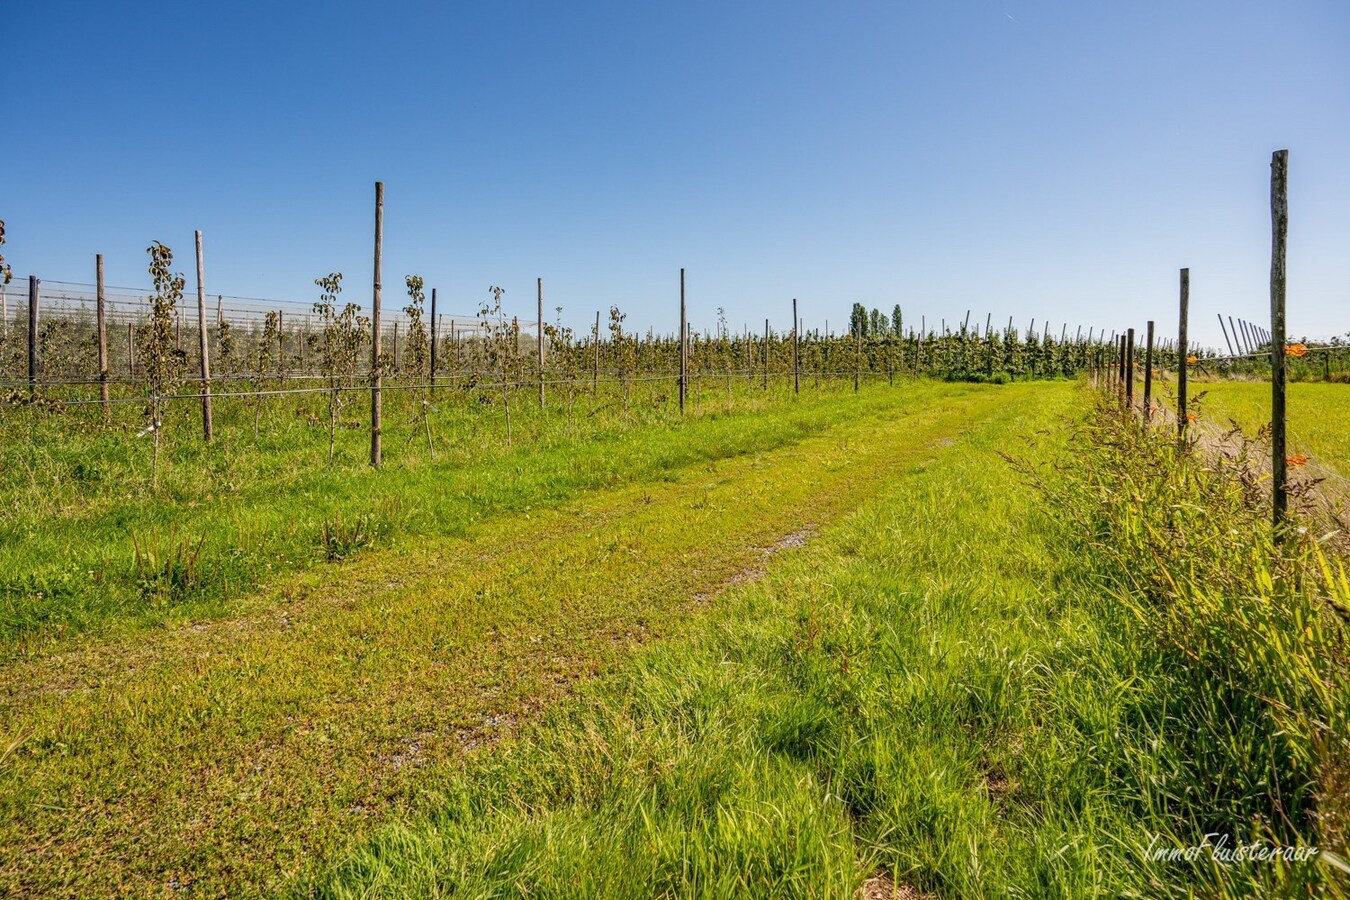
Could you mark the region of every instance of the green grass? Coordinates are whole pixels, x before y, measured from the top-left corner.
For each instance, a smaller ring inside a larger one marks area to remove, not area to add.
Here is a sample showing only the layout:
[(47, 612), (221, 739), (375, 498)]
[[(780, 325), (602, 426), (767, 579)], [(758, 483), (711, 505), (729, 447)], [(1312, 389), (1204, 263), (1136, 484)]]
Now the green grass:
[[(1133, 507), (1141, 486), (1112, 487), (1127, 477), (1171, 487), (1139, 463), (1174, 465), (1169, 435), (1153, 438), (1159, 457), (1087, 449), (1052, 417), (1073, 410), (1073, 392), (1044, 389), (973, 425), (940, 454), (883, 487), (877, 497), (774, 567), (766, 581), (736, 589), (687, 637), (665, 641), (448, 783), (430, 816), (389, 826), (326, 871), (296, 884), (294, 893), (327, 897), (850, 896), (874, 872), (937, 896), (1340, 896), (1347, 874), (1332, 860), (1300, 865), (1177, 863), (1149, 859), (1149, 849), (1198, 845), (1211, 832), (1345, 852), (1333, 782), (1346, 742), (1344, 644), (1334, 617), (1316, 612), (1315, 593), (1284, 590), (1274, 606), (1239, 600), (1227, 616), (1200, 601), (1214, 580), (1187, 587), (1170, 611), (1135, 565), (1157, 550)], [(1263, 541), (1233, 482), (1217, 477), (1193, 501), (1219, 513), (1196, 537), (1242, 523), (1251, 536), (1198, 571), (1260, 572), (1234, 563)], [(1033, 470), (1067, 475), (1056, 492), (1032, 492), (999, 456), (1010, 448)], [(1227, 643), (1174, 642), (1187, 613), (1199, 616), (1188, 636), (1221, 631)], [(1250, 634), (1236, 627), (1232, 614), (1268, 611)], [(1067, 522), (1041, 503), (1071, 500), (1077, 505)], [(1310, 668), (1321, 671), (1322, 694), (1312, 697), (1304, 680)], [(1085, 539), (1079, 525), (1106, 529), (1104, 540)], [(1195, 565), (1195, 553), (1182, 549), (1169, 564)], [(1183, 483), (1197, 475), (1187, 462), (1176, 469)], [(1017, 436), (1045, 431), (1033, 446)], [(1309, 635), (1288, 627), (1299, 616)], [(1138, 527), (1123, 541), (1111, 533)]]
[[(1141, 430), (1069, 383), (983, 386), (908, 383), (691, 417), (624, 421), (574, 483), (567, 467), (586, 448), (560, 441), (554, 470), (547, 450), (503, 449), (480, 467), (507, 497), (450, 533), (422, 525), (485, 484), (432, 465), (345, 473), (349, 485), (402, 477), (422, 498), (409, 523), (362, 547), (359, 527), (331, 530), (345, 560), (284, 570), (218, 610), (220, 620), (111, 630), (0, 663), (0, 893), (29, 894), (549, 897), (850, 897), (875, 874), (934, 896), (1344, 896), (1350, 745), (1344, 617), (1350, 581), (1307, 535), (1277, 548), (1240, 472), (1176, 452), (1171, 430)], [(1210, 833), (1327, 850), (1308, 865), (1151, 861), (1148, 848), (1197, 845)], [(566, 489), (520, 495), (513, 482), (560, 478)], [(171, 554), (165, 578), (190, 565)]]
[(850, 385), (837, 383), (806, 390), (798, 399), (776, 384), (766, 392), (735, 379), (728, 392), (722, 382), (698, 382), (683, 422), (669, 400), (669, 385), (644, 385), (626, 406), (617, 393), (551, 398), (552, 407), (541, 415), (526, 391), (513, 398), (512, 442), (508, 445), (499, 395), (444, 391), (431, 418), (439, 450), (432, 462), (403, 392), (391, 392), (385, 404), (385, 469), (373, 474), (367, 465), (369, 436), (355, 419), (366, 414), (363, 394), (342, 416), (356, 428), (339, 431), (337, 465), (327, 465), (327, 415), (320, 399), (267, 399), (257, 438), (253, 437), (254, 400), (216, 400), (216, 440), (208, 448), (198, 440), (195, 404), (177, 403), (167, 418), (158, 488), (150, 485), (150, 438), (136, 438), (136, 410), (118, 406), (119, 422), (104, 428), (92, 406), (68, 412), (18, 408), (0, 411), (0, 656), (39, 653), (82, 632), (126, 631), (160, 623), (229, 615), (233, 599), (288, 572), (306, 569), (335, 555), (324, 535), (359, 535), (359, 550), (409, 536), (434, 541), (456, 536), (488, 518), (561, 502), (588, 490), (664, 477), (691, 464), (771, 449), (829, 429), (839, 418), (968, 395), (971, 388), (915, 383), (900, 389), (870, 384), (856, 401)]
[[(230, 619), (122, 633), (67, 644), (59, 653), (31, 654), (0, 667), (0, 734), (21, 740), (0, 771), (0, 885), (19, 892), (144, 893), (174, 881), (237, 894), (259, 891), (383, 821), (423, 806), (467, 752), (561, 699), (578, 683), (612, 670), (637, 646), (657, 636), (676, 634), (702, 616), (725, 585), (756, 576), (776, 543), (829, 521), (943, 451), (942, 442), (1014, 400), (1025, 403), (1043, 389), (1034, 385), (983, 387), (918, 384), (724, 417), (707, 416), (621, 441), (644, 479), (478, 520), (461, 535), (430, 540), (408, 531), (348, 561), (276, 577), (263, 592), (232, 600)], [(453, 510), (464, 484), (444, 472), (444, 503)], [(782, 436), (765, 450), (745, 443), (762, 434)], [(552, 472), (523, 472), (547, 484)]]
[[(1289, 446), (1291, 451), (1304, 454), (1323, 467), (1344, 477), (1350, 477), (1350, 385), (1338, 383), (1297, 382), (1289, 385), (1287, 401)], [(1215, 381), (1196, 384), (1192, 390), (1203, 393), (1201, 407), (1204, 418), (1223, 429), (1237, 423), (1246, 434), (1253, 436), (1270, 423), (1271, 391), (1269, 382), (1237, 381)]]

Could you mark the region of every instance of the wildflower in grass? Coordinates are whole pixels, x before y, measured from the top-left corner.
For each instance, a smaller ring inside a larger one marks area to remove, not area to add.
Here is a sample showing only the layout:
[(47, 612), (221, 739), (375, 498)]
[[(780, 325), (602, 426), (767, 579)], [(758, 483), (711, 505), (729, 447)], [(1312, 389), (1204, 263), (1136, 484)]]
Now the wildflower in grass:
[(1308, 351), (1307, 345), (1301, 343), (1295, 343), (1286, 346), (1285, 351), (1286, 356), (1302, 357), (1306, 355)]
[(1186, 360), (1188, 364), (1193, 364), (1198, 362), (1198, 358), (1194, 355), (1189, 355)]
[(1187, 421), (1195, 421), (1198, 419), (1198, 415), (1193, 412), (1187, 412)]
[(1304, 466), (1309, 462), (1310, 458), (1304, 455), (1296, 453), (1286, 457), (1286, 463), (1291, 466), (1298, 467)]

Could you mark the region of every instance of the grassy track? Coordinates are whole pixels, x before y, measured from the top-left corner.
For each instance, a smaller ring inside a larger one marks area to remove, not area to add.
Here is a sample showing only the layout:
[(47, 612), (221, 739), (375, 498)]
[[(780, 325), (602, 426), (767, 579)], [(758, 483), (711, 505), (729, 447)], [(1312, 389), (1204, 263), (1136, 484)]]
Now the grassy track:
[(861, 509), (823, 529), (818, 540), (775, 565), (764, 581), (735, 588), (684, 637), (656, 644), (581, 700), (563, 706), (503, 752), (471, 763), (428, 820), (389, 827), (331, 871), (296, 890), (325, 896), (740, 897), (745, 896), (850, 897), (878, 871), (906, 885), (951, 896), (1107, 897), (1146, 883), (1146, 870), (1121, 847), (1147, 842), (1148, 831), (1083, 744), (1128, 716), (1128, 699), (1099, 685), (1103, 638), (1113, 627), (1079, 609), (1072, 588), (1052, 589), (1058, 569), (1033, 497), (997, 452), (1031, 452), (1018, 436), (1047, 427), (1076, 403), (1073, 388), (1061, 386), (1008, 395), (992, 414), (966, 417), (968, 426), (938, 453), (882, 482)]
[[(720, 589), (759, 573), (769, 552), (920, 473), (929, 459), (953, 454), (953, 436), (1069, 396), (1069, 388), (1022, 385), (999, 388), (926, 385), (865, 392), (860, 400), (801, 415), (709, 419), (664, 439), (675, 447), (658, 451), (653, 439), (627, 470), (610, 447), (576, 465), (585, 473), (552, 492), (549, 465), (514, 470), (539, 486), (535, 495), (488, 482), (469, 494), (552, 500), (562, 505), (503, 512), (434, 541), (403, 538), (339, 566), (313, 568), (279, 578), (263, 593), (231, 604), (229, 618), (153, 631), (137, 630), (58, 644), (59, 653), (40, 653), (31, 645), (0, 669), (0, 734), (23, 739), (0, 768), (0, 891), (142, 894), (194, 883), (206, 893), (265, 891), (402, 810), (436, 807), (468, 753), (569, 692), (578, 681), (610, 671), (647, 638), (681, 633), (701, 618)], [(435, 517), (442, 502), (461, 517), (452, 479), (417, 514)], [(597, 480), (619, 481), (620, 487), (578, 495)]]
[[(314, 424), (317, 400), (271, 400), (255, 439), (252, 401), (222, 401), (217, 410), (217, 439), (207, 448), (195, 437), (191, 406), (176, 406), (167, 428), (159, 489), (148, 481), (148, 444), (129, 428), (108, 428), (40, 409), (11, 409), (0, 415), (0, 656), (44, 655), (82, 633), (126, 632), (168, 622), (234, 615), (236, 598), (275, 578), (319, 564), (326, 556), (319, 537), (326, 526), (377, 545), (414, 537), (438, 540), (460, 536), (477, 521), (563, 502), (586, 491), (661, 478), (670, 469), (772, 449), (829, 429), (837, 418), (969, 392), (960, 385), (911, 385), (901, 392), (871, 385), (857, 398), (841, 384), (823, 385), (794, 398), (775, 384), (766, 392), (738, 381), (693, 392), (690, 416), (682, 421), (653, 384), (626, 403), (615, 393), (557, 399), (546, 415), (516, 398), (512, 443), (507, 443), (502, 412), (468, 392), (442, 394), (433, 418), (439, 447), (437, 461), (429, 462), (403, 395), (392, 395), (386, 413), (386, 468), (374, 475), (365, 464), (365, 433), (339, 433), (337, 465), (327, 465), (327, 432)], [(138, 566), (136, 546), (155, 558), (154, 566)], [(196, 556), (190, 568), (180, 558)]]
[[(1109, 450), (1091, 451), (1089, 483), (1077, 472), (1058, 493), (1080, 506), (1071, 511), (1047, 509), (999, 454), (1008, 450), (1046, 471), (1063, 467), (1070, 434), (1054, 417), (1078, 407), (1072, 388), (1010, 394), (990, 415), (974, 416), (941, 452), (880, 482), (868, 502), (822, 529), (814, 542), (773, 565), (764, 581), (736, 586), (683, 634), (657, 644), (442, 784), (429, 815), (390, 824), (325, 872), (292, 885), (296, 895), (331, 897), (853, 897), (866, 880), (944, 897), (1345, 896), (1344, 862), (1286, 867), (1265, 863), (1166, 862), (1148, 857), (1151, 847), (1185, 848), (1217, 830), (1239, 840), (1309, 841), (1343, 853), (1337, 799), (1323, 795), (1320, 839), (1307, 821), (1311, 763), (1326, 746), (1345, 746), (1342, 688), (1319, 706), (1293, 699), (1306, 671), (1328, 664), (1325, 641), (1336, 620), (1316, 620), (1307, 603), (1285, 595), (1273, 607), (1307, 623), (1308, 647), (1286, 621), (1248, 620), (1249, 634), (1191, 592), (1252, 589), (1253, 577), (1234, 559), (1199, 556), (1205, 574), (1167, 609), (1139, 573), (1156, 552), (1139, 520), (1138, 495), (1161, 481), (1154, 465), (1132, 469), (1133, 453), (1118, 460), (1137, 481), (1113, 492), (1123, 473), (1105, 468)], [(1195, 530), (1200, 537), (1240, 522), (1241, 489), (1213, 481), (1229, 501), (1197, 494), (1195, 512), (1218, 512)], [(1168, 617), (1162, 635), (1181, 635), (1178, 617), (1228, 636), (1219, 652), (1191, 643), (1175, 653), (1148, 616)], [(1086, 543), (1081, 524), (1102, 524), (1108, 502), (1122, 511), (1106, 520), (1122, 539)], [(1322, 741), (1285, 733), (1306, 709), (1322, 723)], [(1246, 688), (1289, 699), (1285, 724)], [(1161, 459), (1175, 460), (1169, 431), (1157, 439)], [(1197, 556), (1178, 548), (1175, 580)], [(1234, 543), (1233, 555), (1246, 557), (1252, 535)], [(1224, 569), (1240, 574), (1242, 584), (1220, 585)], [(1293, 746), (1303, 763), (1275, 762)], [(1258, 613), (1263, 602), (1249, 599), (1241, 614)], [(1287, 656), (1251, 656), (1275, 645)]]

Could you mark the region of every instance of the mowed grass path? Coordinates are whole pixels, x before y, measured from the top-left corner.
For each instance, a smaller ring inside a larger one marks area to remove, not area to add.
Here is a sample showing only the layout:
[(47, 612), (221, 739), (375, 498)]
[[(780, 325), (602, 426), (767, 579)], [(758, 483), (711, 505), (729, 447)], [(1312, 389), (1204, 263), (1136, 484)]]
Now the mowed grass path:
[(658, 478), (584, 496), (558, 507), (490, 519), (461, 538), (400, 543), (345, 563), (285, 577), (263, 593), (238, 603), (235, 618), (79, 642), (55, 654), (17, 659), (0, 668), (0, 734), (18, 743), (0, 767), (0, 893), (151, 894), (191, 886), (209, 895), (265, 893), (383, 822), (423, 805), (469, 756), (585, 679), (611, 670), (645, 640), (682, 631), (727, 585), (756, 576), (775, 547), (854, 508), (947, 448), (951, 437), (1043, 392), (1069, 388), (1020, 385), (1003, 387), (906, 386), (816, 434), (778, 449), (666, 471)]

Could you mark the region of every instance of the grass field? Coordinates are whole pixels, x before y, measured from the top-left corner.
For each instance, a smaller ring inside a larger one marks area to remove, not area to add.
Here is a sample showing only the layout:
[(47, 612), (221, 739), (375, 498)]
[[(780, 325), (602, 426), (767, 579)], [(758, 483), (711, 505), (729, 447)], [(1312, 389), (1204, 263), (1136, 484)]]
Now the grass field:
[[(138, 435), (134, 411), (118, 407), (120, 423), (105, 428), (92, 407), (54, 414), (42, 408), (6, 409), (0, 424), (0, 656), (46, 651), (71, 635), (228, 614), (233, 599), (283, 573), (301, 571), (328, 558), (400, 538), (444, 539), (461, 535), (473, 522), (560, 502), (587, 490), (650, 479), (691, 464), (770, 449), (827, 429), (839, 415), (871, 412), (895, 398), (871, 390), (855, 405), (851, 385), (837, 382), (811, 387), (789, 406), (790, 385), (772, 384), (768, 391), (718, 379), (691, 392), (691, 415), (681, 422), (665, 384), (639, 385), (628, 399), (613, 389), (554, 398), (554, 407), (543, 416), (525, 392), (512, 402), (510, 443), (498, 393), (443, 391), (431, 416), (438, 453), (432, 461), (406, 392), (391, 392), (386, 400), (385, 470), (373, 475), (367, 465), (369, 440), (356, 411), (343, 413), (335, 464), (328, 465), (327, 413), (322, 398), (277, 400), (216, 400), (216, 438), (209, 448), (201, 444), (195, 403), (177, 403), (167, 416), (158, 488), (150, 483), (151, 443)], [(958, 388), (910, 391), (906, 404), (963, 393)]]
[[(1350, 385), (1324, 382), (1296, 382), (1288, 385), (1288, 440), (1291, 451), (1304, 454), (1323, 467), (1344, 477), (1350, 477), (1350, 398)], [(1269, 382), (1245, 381), (1200, 382), (1194, 389), (1203, 391), (1202, 406), (1205, 417), (1220, 427), (1230, 427), (1230, 422), (1239, 425), (1246, 434), (1253, 435), (1270, 422), (1271, 390)]]
[[(245, 440), (204, 453), (183, 442), (157, 504), (97, 484), (40, 514), (17, 510), (11, 572), (63, 551), (113, 572), (106, 594), (13, 595), (0, 671), (0, 892), (12, 894), (556, 897), (747, 896), (850, 897), (866, 882), (936, 896), (1222, 896), (1342, 894), (1349, 753), (1343, 630), (1325, 606), (1350, 600), (1350, 585), (1307, 577), (1314, 555), (1272, 564), (1270, 537), (1233, 480), (1176, 455), (1171, 438), (1090, 414), (1087, 391), (1071, 383), (960, 385), (906, 381), (789, 396), (708, 395), (685, 422), (658, 406), (520, 418), (514, 444), (484, 415), (433, 464), (408, 445), (383, 473), (365, 471), (352, 447), (336, 472), (318, 464), (321, 441), (281, 438), (261, 462)], [(212, 564), (239, 574), (184, 593), (136, 590), (127, 525), (205, 530)], [(1180, 863), (1150, 859), (1150, 847), (1185, 847), (1215, 832), (1328, 851), (1316, 861), (1291, 865)], [(326, 562), (317, 533), (324, 521), (374, 514), (380, 537), (340, 561)], [(222, 458), (252, 471), (210, 504), (193, 505), (202, 467)], [(83, 454), (52, 431), (38, 472), (69, 472)], [(33, 479), (5, 486), (23, 505), (43, 502)]]

